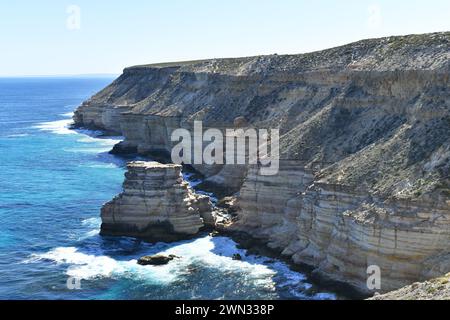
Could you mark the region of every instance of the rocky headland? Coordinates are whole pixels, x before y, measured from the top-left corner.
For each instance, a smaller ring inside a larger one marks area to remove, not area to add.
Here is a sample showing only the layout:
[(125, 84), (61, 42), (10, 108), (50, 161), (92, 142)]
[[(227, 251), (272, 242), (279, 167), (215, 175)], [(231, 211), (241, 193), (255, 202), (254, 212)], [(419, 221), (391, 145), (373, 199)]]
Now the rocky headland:
[[(347, 283), (365, 293), (374, 293), (366, 287), (367, 266), (378, 265), (381, 270), (382, 293), (416, 282), (434, 278), (450, 272), (450, 91), (449, 81), (450, 61), (450, 32), (366, 40), (323, 51), (297, 55), (276, 55), (229, 59), (219, 59), (127, 67), (119, 78), (79, 107), (74, 114), (75, 126), (101, 129), (122, 134), (126, 139), (114, 148), (114, 153), (137, 153), (147, 156), (167, 157), (172, 149), (171, 134), (177, 128), (192, 129), (194, 120), (202, 121), (206, 128), (249, 126), (260, 128), (278, 128), (280, 132), (280, 171), (274, 176), (258, 176), (258, 166), (194, 165), (194, 169), (203, 175), (208, 185), (215, 185), (237, 199), (233, 207), (237, 215), (232, 224), (221, 225), (221, 229), (248, 234), (297, 263), (311, 265), (318, 275)], [(102, 234), (125, 235), (162, 240), (168, 235), (194, 235), (208, 220), (203, 200), (198, 200), (181, 176), (181, 166), (137, 163), (129, 165), (123, 193), (102, 208)]]

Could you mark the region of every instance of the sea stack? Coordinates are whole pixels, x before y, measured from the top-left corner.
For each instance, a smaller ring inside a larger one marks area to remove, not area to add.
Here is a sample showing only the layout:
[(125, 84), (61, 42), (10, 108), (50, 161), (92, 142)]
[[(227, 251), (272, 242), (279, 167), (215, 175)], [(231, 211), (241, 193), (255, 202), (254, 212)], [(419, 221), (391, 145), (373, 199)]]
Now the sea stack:
[(173, 241), (191, 237), (198, 233), (201, 228), (212, 221), (210, 197), (195, 194), (183, 178), (181, 172), (182, 166), (173, 164), (161, 164), (157, 162), (149, 162), (137, 161), (128, 163), (123, 186), (123, 192), (102, 207), (101, 214), (102, 222), (101, 235), (124, 236), (130, 236), (144, 239), (148, 241)]

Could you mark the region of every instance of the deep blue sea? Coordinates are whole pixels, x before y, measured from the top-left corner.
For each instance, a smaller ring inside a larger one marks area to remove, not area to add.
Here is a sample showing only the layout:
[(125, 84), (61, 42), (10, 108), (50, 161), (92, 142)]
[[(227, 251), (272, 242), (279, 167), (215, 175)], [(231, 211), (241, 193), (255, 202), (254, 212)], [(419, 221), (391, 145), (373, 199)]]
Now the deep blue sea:
[[(81, 102), (111, 82), (113, 78), (5, 78), (0, 81), (0, 299), (336, 299), (335, 294), (315, 289), (304, 274), (292, 270), (282, 262), (263, 257), (248, 255), (229, 238), (204, 235), (192, 240), (169, 244), (147, 244), (131, 238), (103, 238), (99, 236), (101, 205), (121, 191), (125, 161), (107, 153), (121, 137), (102, 138), (99, 133), (87, 131), (73, 131), (68, 129), (73, 111)], [(162, 252), (175, 254), (182, 257), (164, 266), (139, 266), (136, 262), (140, 256)], [(244, 257), (243, 261), (235, 261), (231, 258), (234, 253), (239, 253)]]

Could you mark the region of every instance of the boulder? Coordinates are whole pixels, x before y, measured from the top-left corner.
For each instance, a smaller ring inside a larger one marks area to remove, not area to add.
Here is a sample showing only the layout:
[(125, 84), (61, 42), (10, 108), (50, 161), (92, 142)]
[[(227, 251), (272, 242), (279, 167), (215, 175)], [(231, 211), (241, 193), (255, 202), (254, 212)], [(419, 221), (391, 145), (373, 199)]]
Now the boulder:
[(145, 256), (138, 259), (137, 263), (140, 265), (152, 265), (156, 266), (161, 265), (165, 265), (167, 264), (174, 259), (180, 257), (178, 257), (174, 255), (163, 255), (159, 254), (157, 255)]
[(235, 260), (239, 261), (242, 260), (242, 256), (240, 254), (236, 253), (237, 254), (233, 254), (232, 259)]

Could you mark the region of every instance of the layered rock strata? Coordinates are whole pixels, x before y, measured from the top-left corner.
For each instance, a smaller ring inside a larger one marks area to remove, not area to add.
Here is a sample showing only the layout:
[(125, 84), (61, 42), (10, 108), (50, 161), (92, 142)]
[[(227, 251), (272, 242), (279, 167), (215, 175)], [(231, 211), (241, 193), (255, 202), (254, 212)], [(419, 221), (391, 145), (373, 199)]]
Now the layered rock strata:
[[(232, 230), (246, 231), (267, 243), (270, 248), (277, 249), (297, 263), (315, 266), (314, 272), (331, 279), (346, 282), (364, 293), (383, 292), (390, 291), (416, 281), (438, 276), (450, 271), (450, 252), (448, 248), (450, 241), (450, 203), (443, 203), (380, 198), (347, 186), (314, 181), (311, 170), (292, 166), (282, 166), (279, 176), (279, 180), (263, 178), (253, 175), (251, 169), (242, 189), (239, 203), (238, 222), (231, 227)], [(367, 288), (368, 266), (379, 266), (381, 273), (381, 289), (372, 291)]]
[(102, 207), (101, 214), (102, 222), (101, 235), (131, 236), (153, 241), (171, 241), (185, 238), (195, 235), (206, 224), (213, 224), (212, 211), (209, 197), (195, 194), (189, 186), (188, 182), (184, 181), (181, 172), (181, 165), (163, 164), (155, 162), (145, 162), (140, 161), (128, 163), (123, 188), (123, 192)]

